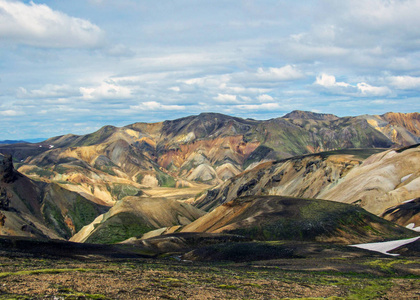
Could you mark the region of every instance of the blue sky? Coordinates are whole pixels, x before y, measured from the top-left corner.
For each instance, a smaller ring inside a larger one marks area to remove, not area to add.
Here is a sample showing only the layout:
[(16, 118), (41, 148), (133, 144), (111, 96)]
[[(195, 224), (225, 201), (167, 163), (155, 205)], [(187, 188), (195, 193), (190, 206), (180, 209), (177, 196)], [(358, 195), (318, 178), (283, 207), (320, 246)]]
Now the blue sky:
[(131, 123), (161, 121), (204, 112), (218, 112), (246, 118), (267, 119), (281, 116), (295, 109), (331, 113), (341, 116), (368, 114), (382, 114), (389, 111), (402, 112), (420, 112), (420, 1), (392, 0), (336, 1), (332, 0), (316, 1), (189, 0), (157, 1), (112, 0), (32, 1), (0, 0), (0, 139), (19, 139), (56, 136), (68, 133), (81, 134), (92, 132), (104, 125), (124, 126)]

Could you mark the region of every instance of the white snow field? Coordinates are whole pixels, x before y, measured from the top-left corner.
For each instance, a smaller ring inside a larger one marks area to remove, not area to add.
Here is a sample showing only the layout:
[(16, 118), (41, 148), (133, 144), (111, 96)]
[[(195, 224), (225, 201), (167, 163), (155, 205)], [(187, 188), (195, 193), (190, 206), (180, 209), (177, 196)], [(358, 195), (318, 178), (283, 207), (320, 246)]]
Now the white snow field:
[(350, 245), (350, 246), (368, 250), (379, 252), (388, 255), (394, 256), (398, 256), (400, 254), (395, 254), (389, 253), (387, 252), (393, 250), (401, 246), (414, 242), (420, 238), (420, 236), (415, 238), (399, 240), (384, 242), (371, 243), (363, 244)]

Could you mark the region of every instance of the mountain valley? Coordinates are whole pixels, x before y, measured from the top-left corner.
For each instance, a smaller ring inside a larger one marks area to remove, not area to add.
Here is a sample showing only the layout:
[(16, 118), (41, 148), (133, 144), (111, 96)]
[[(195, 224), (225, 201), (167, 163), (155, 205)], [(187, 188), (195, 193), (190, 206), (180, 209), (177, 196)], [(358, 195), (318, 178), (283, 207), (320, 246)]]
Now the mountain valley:
[[(15, 297), (23, 287), (12, 279), (34, 271), (25, 281), (32, 288), (23, 294), (44, 296), (50, 293), (70, 300), (75, 294), (90, 299), (146, 298), (150, 296), (179, 297), (179, 291), (191, 296), (191, 291), (185, 290), (184, 281), (166, 278), (176, 270), (180, 276), (202, 279), (200, 270), (215, 274), (216, 289), (205, 281), (187, 284), (216, 297), (232, 297), (229, 288), (239, 292), (245, 297), (260, 295), (257, 286), (267, 284), (282, 285), (291, 283), (264, 275), (273, 270), (293, 279), (294, 288), (304, 290), (308, 284), (297, 279), (295, 273), (317, 279), (302, 295), (313, 296), (315, 290), (321, 296), (341, 295), (351, 297), (360, 291), (362, 298), (387, 293), (393, 297), (403, 294), (417, 295), (418, 283), (409, 276), (420, 276), (418, 228), (420, 228), (420, 114), (387, 113), (381, 116), (338, 117), (334, 115), (295, 111), (280, 118), (260, 121), (210, 113), (157, 123), (137, 123), (123, 127), (106, 126), (91, 134), (80, 136), (70, 134), (52, 138), (39, 143), (21, 143), (0, 145), (0, 250), (6, 267), (27, 258), (31, 261), (23, 264), (37, 270), (27, 271), (18, 266), (6, 268), (0, 276), (10, 288), (4, 294)], [(397, 257), (348, 246), (409, 238), (414, 241), (389, 251)], [(95, 278), (99, 276), (115, 281), (114, 272), (142, 283), (142, 288), (121, 284), (121, 293), (102, 287)], [(232, 276), (227, 274), (226, 263), (240, 275), (245, 269), (256, 276), (245, 287), (244, 279), (219, 281)], [(72, 274), (84, 270), (89, 281), (89, 286), (79, 283)], [(57, 284), (49, 287), (39, 287), (34, 280), (39, 277)], [(40, 271), (42, 260), (59, 269)], [(333, 293), (325, 277), (340, 283)], [(366, 288), (348, 287), (348, 280), (356, 280), (359, 287), (365, 281)], [(264, 290), (280, 296), (276, 290), (264, 285)], [(70, 288), (61, 278), (75, 282)], [(398, 282), (404, 282), (409, 288), (398, 288)], [(147, 275), (139, 280), (136, 271)], [(125, 267), (116, 271), (115, 264)], [(142, 266), (154, 266), (145, 271)], [(106, 296), (98, 293), (106, 289)]]

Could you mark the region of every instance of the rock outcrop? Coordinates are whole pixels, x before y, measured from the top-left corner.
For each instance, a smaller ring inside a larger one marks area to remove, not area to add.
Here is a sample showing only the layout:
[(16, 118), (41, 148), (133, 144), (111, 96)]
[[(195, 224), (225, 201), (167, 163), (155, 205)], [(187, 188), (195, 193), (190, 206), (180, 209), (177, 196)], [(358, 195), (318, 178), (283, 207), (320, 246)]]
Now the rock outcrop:
[(13, 182), (17, 179), (18, 175), (18, 174), (14, 168), (13, 163), (13, 159), (11, 155), (3, 154), (1, 155), (0, 156), (0, 181), (7, 183), (9, 183)]

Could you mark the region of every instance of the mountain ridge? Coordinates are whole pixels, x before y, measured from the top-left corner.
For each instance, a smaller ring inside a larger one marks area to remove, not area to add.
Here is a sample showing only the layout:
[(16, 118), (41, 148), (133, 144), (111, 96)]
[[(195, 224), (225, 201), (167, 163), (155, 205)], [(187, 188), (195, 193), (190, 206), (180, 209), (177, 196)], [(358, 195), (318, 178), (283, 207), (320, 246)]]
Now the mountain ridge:
[[(208, 113), (155, 123), (134, 123), (123, 127), (107, 126), (87, 135), (66, 135), (52, 138), (37, 144), (0, 145), (0, 153), (11, 154), (18, 172), (39, 191), (47, 191), (42, 210), (36, 208), (36, 217), (43, 225), (56, 227), (55, 235), (68, 238), (80, 231), (83, 226), (91, 226), (102, 213), (101, 207), (111, 208), (122, 201), (143, 201), (140, 197), (155, 199), (163, 196), (178, 201), (185, 201), (207, 211), (235, 197), (265, 195), (268, 191), (274, 195), (284, 195), (308, 198), (318, 198), (334, 189), (337, 184), (346, 179), (347, 174), (360, 167), (368, 156), (388, 149), (412, 145), (411, 142), (420, 140), (416, 130), (418, 114), (388, 114), (384, 116), (338, 117), (333, 115), (299, 111), (294, 111), (286, 116), (263, 121), (233, 117), (216, 113)], [(416, 181), (410, 185), (402, 185), (398, 192), (386, 193), (389, 205), (396, 204), (410, 193)], [(80, 220), (80, 214), (73, 205), (78, 201), (93, 207), (88, 219)], [(101, 229), (118, 224), (125, 226), (123, 215), (116, 218), (102, 219)], [(371, 211), (369, 199), (380, 193), (366, 190), (361, 205)], [(149, 230), (157, 229), (146, 216), (144, 223)], [(67, 196), (56, 196), (58, 203), (54, 203), (54, 194)], [(130, 196), (140, 198), (136, 200), (128, 200)], [(346, 148), (363, 148), (359, 150), (350, 150)], [(414, 126), (408, 126), (412, 118)], [(224, 189), (230, 184), (236, 187)], [(357, 198), (343, 202), (355, 202)], [(138, 234), (143, 233), (140, 225)], [(406, 176), (399, 171), (398, 176)], [(392, 182), (401, 178), (391, 178)], [(160, 222), (163, 227), (169, 224)]]
[[(263, 121), (233, 117), (217, 113), (208, 113), (155, 123), (134, 123), (123, 127), (105, 126), (93, 133), (78, 136), (70, 134), (51, 138), (38, 144), (0, 146), (0, 153), (7, 153), (13, 155), (19, 171), (29, 176), (49, 182), (66, 182), (82, 186), (72, 188), (96, 198), (106, 196), (106, 202), (110, 203), (118, 199), (105, 187), (111, 183), (135, 185), (158, 186), (171, 186), (188, 185), (195, 182), (210, 184), (218, 184), (238, 174), (254, 163), (266, 160), (277, 160), (299, 155), (343, 148), (386, 148), (407, 145), (414, 141), (420, 141), (420, 137), (413, 128), (405, 129), (411, 117), (417, 120), (418, 114), (405, 114), (387, 115), (394, 125), (382, 119), (378, 124), (380, 116), (347, 117), (339, 118), (334, 115), (300, 111), (294, 111), (282, 117)], [(98, 178), (102, 183), (92, 182), (92, 177)], [(93, 193), (93, 185), (100, 188)]]

